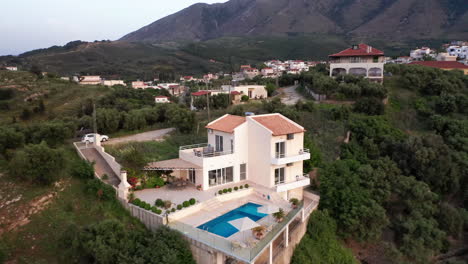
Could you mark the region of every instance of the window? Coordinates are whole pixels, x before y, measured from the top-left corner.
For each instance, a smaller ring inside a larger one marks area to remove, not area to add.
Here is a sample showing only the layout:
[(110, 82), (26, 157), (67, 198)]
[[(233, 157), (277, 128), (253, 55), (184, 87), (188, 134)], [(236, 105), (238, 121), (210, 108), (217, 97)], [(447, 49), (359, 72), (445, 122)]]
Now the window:
[(359, 57), (350, 57), (350, 63), (360, 63), (361, 62), (361, 58)]
[(284, 158), (285, 156), (285, 142), (277, 142), (275, 145), (275, 157), (278, 158)]
[(223, 150), (223, 136), (216, 135), (215, 138), (215, 151), (218, 152), (222, 152)]
[(379, 56), (374, 56), (373, 58), (373, 62), (376, 63), (377, 63), (379, 58), (377, 57)]
[(287, 140), (291, 140), (294, 139), (294, 134), (287, 134)]
[(279, 169), (275, 169), (275, 185), (279, 184), (284, 183), (285, 175), (285, 169), (283, 168), (277, 168)]
[(195, 184), (196, 182), (195, 170), (193, 169), (191, 169), (188, 171), (189, 175), (189, 181)]
[(230, 140), (231, 146), (231, 153), (234, 153), (234, 140), (232, 139)]
[(246, 164), (244, 163), (245, 164), (240, 164), (240, 180), (246, 180)]
[(208, 173), (209, 179), (209, 185), (210, 187), (214, 186), (228, 183), (233, 182), (233, 167), (228, 167), (226, 168), (218, 169), (209, 171)]

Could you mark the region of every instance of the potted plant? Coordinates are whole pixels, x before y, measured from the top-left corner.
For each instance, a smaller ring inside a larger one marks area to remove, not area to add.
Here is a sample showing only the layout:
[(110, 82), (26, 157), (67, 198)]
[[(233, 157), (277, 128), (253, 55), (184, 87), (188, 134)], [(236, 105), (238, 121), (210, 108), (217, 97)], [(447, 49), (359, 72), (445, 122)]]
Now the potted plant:
[(281, 207), (278, 212), (273, 213), (274, 218), (275, 217), (277, 222), (282, 222), (285, 215), (284, 211)]
[(297, 208), (299, 204), (299, 200), (296, 198), (291, 198), (290, 201), (291, 204), (293, 209), (296, 209)]
[(196, 186), (197, 190), (200, 190), (198, 191), (202, 190), (202, 188), (201, 184), (200, 184)]
[(261, 239), (265, 236), (265, 234), (266, 228), (263, 226), (260, 226), (253, 228), (252, 231), (255, 238), (260, 240)]
[(164, 206), (167, 210), (168, 209), (171, 207), (172, 203), (170, 200), (165, 200), (164, 202)]

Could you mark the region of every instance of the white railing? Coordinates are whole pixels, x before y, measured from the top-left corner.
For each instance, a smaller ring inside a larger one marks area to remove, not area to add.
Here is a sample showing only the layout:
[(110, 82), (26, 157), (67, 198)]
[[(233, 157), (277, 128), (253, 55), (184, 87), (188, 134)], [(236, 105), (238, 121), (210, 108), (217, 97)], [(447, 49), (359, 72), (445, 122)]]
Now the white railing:
[(276, 190), (277, 192), (281, 192), (306, 186), (310, 185), (310, 179), (307, 174), (303, 174), (302, 176), (298, 175), (295, 176), (297, 177), (293, 180), (286, 182), (277, 183), (276, 186)]
[(191, 145), (181, 146), (179, 148), (179, 150), (196, 149), (210, 146), (210, 144), (208, 143), (201, 143), (197, 144), (193, 144)]
[(179, 150), (184, 152), (185, 153), (190, 153), (192, 150), (194, 156), (203, 158), (208, 157), (214, 157), (226, 155), (233, 154), (233, 150), (223, 151), (217, 151), (213, 149), (215, 148), (208, 143), (200, 143), (202, 144), (197, 144), (185, 146), (180, 146)]
[(287, 155), (284, 153), (276, 152), (275, 154), (275, 158), (285, 158), (292, 157), (305, 154), (310, 154), (310, 150), (305, 148), (304, 149), (300, 149), (297, 154)]

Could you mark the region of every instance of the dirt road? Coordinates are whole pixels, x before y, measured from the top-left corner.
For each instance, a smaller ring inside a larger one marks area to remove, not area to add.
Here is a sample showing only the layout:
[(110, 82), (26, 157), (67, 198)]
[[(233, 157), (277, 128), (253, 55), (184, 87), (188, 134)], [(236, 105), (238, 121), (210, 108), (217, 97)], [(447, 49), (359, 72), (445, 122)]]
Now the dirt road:
[(293, 85), (295, 86), (283, 87), (285, 88), (279, 88), (280, 96), (282, 103), (286, 104), (287, 105), (293, 105), (297, 103), (297, 101), (306, 99), (296, 91), (297, 85)]
[(110, 138), (109, 141), (103, 143), (103, 145), (108, 145), (117, 144), (135, 141), (137, 142), (150, 141), (157, 141), (162, 140), (164, 136), (175, 130), (174, 128), (167, 128), (165, 129), (155, 130), (137, 134), (121, 137), (114, 138)]

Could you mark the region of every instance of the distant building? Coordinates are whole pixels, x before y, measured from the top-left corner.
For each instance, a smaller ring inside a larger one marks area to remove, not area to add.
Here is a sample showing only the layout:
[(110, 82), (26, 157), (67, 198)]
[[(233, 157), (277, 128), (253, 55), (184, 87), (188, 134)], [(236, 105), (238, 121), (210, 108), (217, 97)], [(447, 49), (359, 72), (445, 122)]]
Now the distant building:
[(384, 52), (365, 44), (359, 44), (335, 54), (329, 55), (330, 61), (330, 76), (336, 76), (344, 74), (348, 74), (365, 77), (372, 81), (379, 82), (383, 82)]
[(457, 56), (455, 55), (451, 55), (448, 53), (439, 53), (436, 58), (437, 61), (457, 61)]
[(156, 96), (155, 99), (155, 103), (170, 103), (169, 98), (170, 97), (164, 96)]
[(412, 65), (418, 65), (446, 70), (459, 70), (463, 71), (465, 75), (468, 75), (468, 66), (458, 62), (454, 61), (419, 61), (410, 63)]
[(132, 88), (137, 89), (144, 89), (148, 88), (148, 87), (147, 83), (146, 83), (142, 81), (133, 81), (131, 84)]
[(263, 68), (261, 71), (261, 75), (267, 77), (272, 77), (276, 75), (274, 70), (272, 69), (274, 68), (266, 67), (268, 68)]
[(468, 57), (468, 46), (464, 45), (466, 46), (449, 46), (447, 49), (447, 51), (450, 55), (455, 56), (456, 56), (460, 59), (467, 59)]
[(245, 78), (252, 79), (257, 76), (259, 75), (259, 70), (255, 68), (244, 68), (243, 70), (243, 74)]
[(79, 84), (84, 85), (96, 85), (101, 84), (101, 77), (99, 76), (81, 76), (77, 79), (79, 80)]
[(195, 80), (193, 76), (184, 76), (180, 78), (180, 81), (184, 82), (182, 81), (190, 82), (188, 81), (193, 81)]
[(60, 77), (60, 79), (66, 81), (70, 81), (70, 77)]
[(176, 96), (181, 94), (185, 92), (186, 89), (185, 86), (175, 83), (160, 83), (162, 84), (158, 84), (157, 87), (159, 89), (164, 89), (168, 90), (170, 94)]
[(235, 91), (238, 92), (242, 95), (246, 95), (251, 99), (265, 99), (269, 96), (268, 95), (266, 88), (264, 85), (243, 85), (237, 86), (223, 85), (222, 88), (224, 91), (233, 93), (231, 92)]
[(106, 86), (122, 85), (124, 86), (126, 85), (123, 80), (103, 80), (102, 84)]
[(5, 69), (11, 71), (18, 71), (18, 68), (15, 66), (6, 66)]
[(407, 64), (411, 62), (412, 62), (412, 60), (410, 56), (399, 56), (401, 57), (397, 57), (395, 61), (395, 63), (400, 64)]
[(410, 51), (410, 56), (412, 60), (423, 60), (424, 58), (429, 56), (430, 57), (435, 58), (435, 51), (427, 47), (421, 47), (423, 48), (419, 48)]

